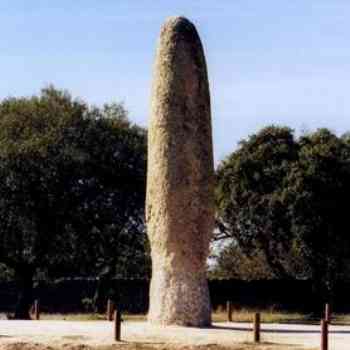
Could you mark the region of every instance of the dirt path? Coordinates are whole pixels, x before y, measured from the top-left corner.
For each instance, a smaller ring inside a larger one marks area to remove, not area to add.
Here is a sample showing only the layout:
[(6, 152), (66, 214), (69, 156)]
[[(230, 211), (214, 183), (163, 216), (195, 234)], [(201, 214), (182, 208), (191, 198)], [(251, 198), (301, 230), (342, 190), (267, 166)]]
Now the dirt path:
[[(75, 348), (82, 349), (86, 346), (97, 347), (107, 347), (114, 344), (113, 337), (113, 322), (97, 321), (78, 322), (66, 321), (0, 321), (0, 348), (13, 349), (34, 349), (34, 347), (27, 347), (22, 344), (42, 344), (46, 346), (59, 347), (66, 349)], [(141, 345), (148, 347), (169, 348), (175, 346), (200, 346), (211, 347), (215, 344), (232, 348), (233, 344), (242, 343), (252, 343), (251, 325), (239, 323), (215, 323), (213, 328), (205, 329), (177, 327), (153, 327), (144, 322), (124, 322), (122, 326), (122, 345), (128, 348), (128, 344)], [(257, 349), (318, 349), (320, 341), (319, 326), (268, 324), (262, 325), (262, 341), (268, 343), (290, 345), (291, 347), (264, 346)], [(330, 326), (330, 350), (350, 350), (350, 326)], [(251, 349), (245, 346), (241, 347), (233, 347), (238, 349)], [(14, 346), (14, 344), (21, 345), (20, 347)]]

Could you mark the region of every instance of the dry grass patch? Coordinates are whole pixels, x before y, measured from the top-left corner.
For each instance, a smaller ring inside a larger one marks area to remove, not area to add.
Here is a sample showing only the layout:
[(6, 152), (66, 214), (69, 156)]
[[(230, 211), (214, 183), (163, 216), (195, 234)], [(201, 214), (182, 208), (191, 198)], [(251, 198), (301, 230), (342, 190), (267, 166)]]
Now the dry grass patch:
[[(313, 317), (312, 315), (293, 312), (280, 311), (272, 309), (234, 309), (232, 315), (232, 321), (235, 322), (249, 323), (253, 321), (254, 315), (258, 311), (261, 315), (261, 323), (281, 323), (304, 324), (319, 324), (321, 318), (317, 317)], [(41, 313), (41, 320), (56, 320), (79, 321), (91, 321), (106, 320), (106, 314), (84, 313), (78, 313), (74, 314), (70, 313), (66, 314), (56, 313), (51, 314), (45, 313)], [(332, 324), (337, 325), (350, 325), (350, 314), (335, 314), (332, 318)], [(137, 315), (133, 314), (123, 314), (123, 320), (127, 321), (140, 322), (147, 320), (147, 316), (140, 314)], [(227, 313), (223, 310), (215, 311), (212, 316), (215, 323), (223, 322), (227, 322)]]
[(124, 343), (107, 346), (98, 346), (76, 345), (67, 344), (62, 346), (54, 347), (40, 344), (30, 343), (14, 343), (12, 344), (0, 344), (0, 350), (120, 350), (118, 349), (127, 350), (316, 350), (314, 349), (308, 349), (285, 345), (263, 344), (258, 345), (248, 344), (235, 345), (231, 346), (209, 345), (201, 345), (197, 346), (193, 345), (189, 346), (174, 345), (166, 344), (168, 345), (128, 344)]
[[(255, 312), (261, 312), (262, 322), (265, 323), (310, 323), (310, 317), (311, 316), (299, 313), (291, 313), (279, 311), (269, 310), (243, 309), (238, 310), (233, 310), (232, 317), (233, 322), (252, 322)], [(65, 314), (55, 313), (51, 314), (41, 313), (41, 319), (46, 320), (56, 320), (79, 321), (89, 321), (106, 320), (106, 314), (101, 314), (89, 313)], [(126, 321), (146, 321), (147, 317), (146, 315), (123, 314), (123, 319)], [(227, 313), (224, 311), (213, 312), (213, 322), (227, 322)], [(342, 315), (343, 323), (347, 320), (350, 324), (350, 316)]]
[[(310, 315), (305, 314), (288, 312), (278, 311), (271, 309), (266, 310), (252, 309), (234, 309), (232, 313), (232, 322), (253, 322), (254, 314), (258, 312), (261, 314), (261, 322), (264, 323), (310, 323)], [(218, 311), (213, 313), (213, 322), (227, 322), (227, 311)]]
[[(99, 321), (97, 320), (105, 321), (106, 319), (106, 315), (104, 314), (90, 313), (76, 313), (74, 314), (70, 313), (66, 314), (58, 313), (54, 313), (50, 314), (46, 313), (42, 313), (39, 317), (43, 320), (55, 320), (78, 321)], [(123, 314), (123, 320), (128, 321), (133, 321), (135, 322), (140, 321), (145, 321), (146, 319), (146, 315)]]
[[(306, 314), (285, 312), (272, 310), (242, 309), (233, 310), (232, 317), (232, 322), (252, 322), (255, 313), (260, 311), (262, 323), (313, 323), (311, 316)], [(104, 314), (87, 313), (65, 314), (55, 313), (51, 314), (41, 313), (41, 320), (56, 320), (79, 321), (91, 321), (106, 320), (106, 315)], [(128, 321), (147, 321), (147, 316), (145, 315), (123, 314), (123, 320)], [(218, 311), (213, 313), (213, 322), (227, 322), (227, 313), (224, 311)], [(337, 322), (350, 323), (350, 315), (341, 315), (338, 321), (338, 317), (336, 318)]]

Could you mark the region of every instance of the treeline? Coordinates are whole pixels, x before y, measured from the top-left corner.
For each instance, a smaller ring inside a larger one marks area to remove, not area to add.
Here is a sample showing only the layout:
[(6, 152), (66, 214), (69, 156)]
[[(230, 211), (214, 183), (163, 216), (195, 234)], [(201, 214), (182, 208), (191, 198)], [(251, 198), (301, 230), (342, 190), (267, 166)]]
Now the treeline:
[[(231, 301), (235, 310), (244, 309), (254, 309), (276, 310), (312, 314), (318, 317), (324, 312), (324, 303), (322, 306), (315, 296), (311, 281), (305, 280), (264, 280), (250, 281), (230, 279), (214, 280), (208, 280), (212, 310), (221, 311), (227, 307), (227, 301)], [(92, 301), (98, 281), (90, 278), (76, 278), (74, 279), (59, 279), (52, 281), (40, 281), (35, 285), (34, 296), (40, 300), (40, 310), (44, 313), (51, 313), (58, 314), (92, 312)], [(149, 280), (130, 279), (126, 280), (118, 279), (113, 279), (110, 285), (111, 289), (117, 291), (118, 296), (117, 303), (119, 309), (126, 313), (141, 314), (147, 313), (149, 305)], [(0, 311), (11, 315), (16, 299), (16, 286), (13, 281), (0, 282)], [(350, 282), (341, 282), (335, 285), (335, 299), (332, 305), (332, 311), (339, 313), (350, 313), (348, 298), (350, 291)]]
[(319, 292), (320, 298), (331, 299), (336, 281), (349, 279), (350, 243), (348, 199), (350, 195), (350, 140), (347, 134), (340, 138), (326, 128), (297, 138), (290, 128), (270, 126), (242, 141), (237, 150), (224, 160), (217, 169), (217, 182), (216, 193), (218, 230), (216, 239), (231, 239), (230, 243), (225, 246), (217, 258), (217, 264), (210, 273), (215, 276), (254, 279), (265, 278), (308, 279), (313, 281), (315, 291)]
[(67, 93), (50, 87), (43, 90), (40, 95), (29, 98), (9, 98), (0, 102), (0, 261), (4, 275), (17, 281), (19, 294), (14, 318), (28, 319), (33, 296), (33, 280), (72, 276), (98, 276), (100, 282), (94, 301), (96, 309), (100, 309), (108, 281), (113, 277), (125, 278), (131, 275), (135, 277), (148, 275), (150, 267), (144, 220), (146, 158), (146, 131), (130, 123), (125, 109), (119, 104), (106, 105), (101, 108), (91, 107), (84, 101), (74, 99)]
[[(101, 107), (89, 106), (85, 101), (74, 99), (66, 92), (49, 87), (36, 96), (25, 98), (7, 98), (0, 102), (0, 280), (15, 280), (18, 290), (18, 299), (14, 318), (29, 319), (29, 311), (33, 298), (33, 280), (51, 280), (63, 277), (97, 277), (99, 281), (92, 302), (93, 310), (102, 311), (107, 297), (114, 297), (110, 285), (112, 279), (147, 278), (151, 275), (151, 268), (144, 216), (146, 178), (147, 138), (146, 130), (131, 123), (122, 104), (108, 104)], [(348, 233), (347, 204), (350, 193), (350, 136), (339, 137), (325, 129), (296, 138), (290, 128), (270, 126), (242, 141), (236, 150), (217, 167), (216, 188), (217, 226), (213, 235), (212, 261), (209, 265), (209, 276), (217, 278), (307, 280), (313, 281), (314, 289), (324, 298), (331, 298), (335, 283), (349, 279), (350, 238)]]

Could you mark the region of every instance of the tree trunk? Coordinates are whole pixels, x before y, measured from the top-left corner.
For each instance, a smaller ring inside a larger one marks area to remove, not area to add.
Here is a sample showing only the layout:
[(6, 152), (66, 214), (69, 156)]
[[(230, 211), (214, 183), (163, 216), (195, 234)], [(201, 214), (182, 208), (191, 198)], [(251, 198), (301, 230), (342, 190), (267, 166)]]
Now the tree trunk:
[(93, 300), (93, 307), (95, 312), (100, 313), (104, 313), (106, 309), (107, 301), (109, 298), (114, 299), (112, 294), (111, 291), (111, 286), (112, 272), (110, 268), (109, 268), (104, 272), (99, 275), (99, 277), (96, 288)]
[(30, 320), (30, 310), (33, 300), (33, 280), (35, 269), (33, 266), (27, 265), (21, 265), (16, 267), (15, 272), (18, 291), (18, 295), (16, 307), (15, 312), (14, 319), (23, 320)]

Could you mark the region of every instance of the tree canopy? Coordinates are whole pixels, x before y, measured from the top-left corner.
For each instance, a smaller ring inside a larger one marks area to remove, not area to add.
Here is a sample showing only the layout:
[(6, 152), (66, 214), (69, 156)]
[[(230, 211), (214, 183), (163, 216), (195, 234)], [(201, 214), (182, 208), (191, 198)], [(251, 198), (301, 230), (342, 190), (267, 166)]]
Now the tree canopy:
[(54, 276), (73, 274), (95, 276), (107, 269), (123, 275), (139, 272), (134, 266), (137, 260), (143, 262), (147, 274), (143, 212), (145, 191), (146, 147), (146, 130), (130, 124), (122, 104), (106, 105), (102, 108), (90, 107), (83, 101), (74, 99), (66, 92), (50, 87), (43, 90), (40, 95), (27, 98), (7, 98), (0, 103), (0, 218), (0, 263), (14, 270), (21, 292), (15, 317), (27, 318), (32, 297), (31, 292), (32, 278), (38, 270), (44, 270)]
[(348, 139), (338, 137), (325, 128), (296, 139), (290, 128), (272, 126), (263, 129), (240, 143), (239, 148), (223, 161), (218, 168), (216, 193), (218, 230), (217, 238), (231, 238), (233, 242), (231, 247), (237, 246), (240, 252), (253, 257), (257, 254), (266, 262), (269, 271), (279, 278), (311, 278), (315, 281), (323, 281), (322, 290), (330, 292), (334, 283), (341, 275), (344, 265), (349, 258), (350, 238), (347, 228), (347, 203), (350, 186), (350, 149)]

